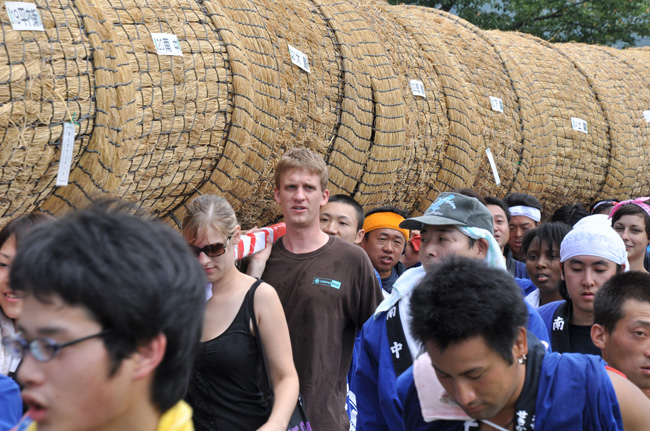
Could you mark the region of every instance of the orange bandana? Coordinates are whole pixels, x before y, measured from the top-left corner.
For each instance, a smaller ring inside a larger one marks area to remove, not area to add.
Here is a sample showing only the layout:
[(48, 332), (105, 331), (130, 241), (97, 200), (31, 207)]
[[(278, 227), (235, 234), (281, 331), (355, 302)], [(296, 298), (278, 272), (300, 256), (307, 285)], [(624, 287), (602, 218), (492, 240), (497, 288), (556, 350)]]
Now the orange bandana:
[(409, 237), (409, 230), (407, 229), (400, 228), (399, 225), (405, 219), (401, 216), (392, 212), (378, 212), (365, 217), (363, 228), (366, 233), (378, 229), (387, 228), (396, 230), (402, 233), (407, 241)]

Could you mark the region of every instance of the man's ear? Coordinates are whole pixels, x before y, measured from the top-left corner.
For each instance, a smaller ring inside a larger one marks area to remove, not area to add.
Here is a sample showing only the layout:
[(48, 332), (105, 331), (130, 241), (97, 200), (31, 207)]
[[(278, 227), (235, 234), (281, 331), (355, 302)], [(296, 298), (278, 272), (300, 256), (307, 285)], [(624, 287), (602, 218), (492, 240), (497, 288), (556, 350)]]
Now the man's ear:
[(527, 330), (523, 327), (519, 327), (519, 331), (515, 340), (515, 343), (513, 347), (513, 355), (516, 361), (518, 359), (523, 355), (528, 353), (527, 334)]
[(320, 207), (322, 207), (326, 204), (328, 203), (329, 197), (329, 191), (330, 190), (326, 189), (322, 191), (322, 193)]
[(481, 259), (485, 258), (487, 254), (489, 247), (487, 240), (480, 238), (476, 241), (475, 246), (477, 247), (478, 255), (477, 257)]
[(354, 244), (360, 245), (365, 236), (365, 231), (364, 229), (360, 229), (357, 233), (354, 242)]
[(601, 350), (606, 348), (608, 336), (607, 332), (603, 326), (599, 324), (594, 324), (591, 329), (591, 338), (594, 345)]
[(154, 370), (158, 367), (164, 356), (166, 351), (166, 346), (167, 342), (166, 337), (163, 333), (160, 333), (150, 341), (138, 347), (134, 356), (135, 363), (133, 376), (135, 380), (144, 378), (152, 374)]

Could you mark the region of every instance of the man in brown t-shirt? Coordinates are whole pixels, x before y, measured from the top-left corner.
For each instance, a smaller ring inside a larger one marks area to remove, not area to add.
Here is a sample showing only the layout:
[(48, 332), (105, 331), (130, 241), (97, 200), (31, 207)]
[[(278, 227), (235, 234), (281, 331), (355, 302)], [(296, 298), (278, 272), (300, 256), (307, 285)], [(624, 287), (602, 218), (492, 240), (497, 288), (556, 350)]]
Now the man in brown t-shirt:
[(263, 280), (276, 288), (284, 309), (290, 333), (295, 364), (300, 380), (300, 390), (305, 400), (307, 414), (313, 429), (321, 431), (342, 431), (350, 428), (345, 408), (346, 396), (346, 375), (350, 365), (356, 332), (372, 314), (383, 297), (368, 256), (360, 247), (321, 231), (319, 219), (320, 207), (327, 203), (329, 195), (327, 188), (328, 178), (326, 165), (319, 155), (305, 148), (295, 148), (285, 153), (276, 167), (274, 196), (282, 211), (286, 225), (286, 234), (274, 244), (263, 272), (258, 259), (250, 262), (248, 274), (261, 275)]

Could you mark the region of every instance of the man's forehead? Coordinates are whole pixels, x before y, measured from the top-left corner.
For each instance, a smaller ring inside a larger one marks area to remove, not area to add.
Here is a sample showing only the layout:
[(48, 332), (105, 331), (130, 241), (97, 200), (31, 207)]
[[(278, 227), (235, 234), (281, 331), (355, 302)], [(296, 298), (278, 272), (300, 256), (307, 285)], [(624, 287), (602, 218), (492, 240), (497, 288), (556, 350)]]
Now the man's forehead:
[(525, 225), (530, 224), (534, 225), (536, 222), (532, 219), (526, 216), (522, 215), (514, 215), (512, 216), (511, 217), (510, 224), (519, 225)]
[(377, 237), (382, 236), (386, 236), (390, 237), (395, 236), (399, 236), (400, 238), (404, 238), (404, 234), (400, 231), (396, 229), (395, 229), (387, 227), (383, 228), (379, 228), (368, 233)]
[(43, 298), (39, 298), (32, 295), (28, 295), (23, 298), (23, 309), (16, 325), (18, 329), (22, 332), (44, 335), (60, 333), (74, 333), (76, 328), (90, 325), (94, 326), (98, 324), (88, 309), (81, 305), (71, 305), (67, 303), (59, 296), (53, 294)]
[(642, 301), (634, 298), (627, 298), (623, 303), (622, 307), (623, 313), (623, 317), (637, 322), (645, 325), (650, 326), (650, 302), (646, 301)]
[(583, 255), (579, 255), (570, 258), (565, 262), (573, 265), (592, 266), (607, 266), (616, 265), (613, 261), (599, 256)]
[(356, 213), (355, 209), (351, 205), (341, 202), (329, 202), (322, 206), (320, 213), (326, 215), (333, 217), (344, 217), (352, 219), (356, 221)]
[[(320, 178), (318, 174), (307, 169), (303, 168), (291, 168), (284, 172), (280, 177), (280, 183), (282, 184), (286, 183), (303, 182), (308, 182), (306, 183), (314, 182), (320, 185)], [(299, 179), (295, 177), (302, 177)]]
[(500, 206), (492, 204), (487, 204), (486, 206), (490, 211), (493, 215), (495, 217), (499, 216), (506, 217), (506, 214), (504, 210)]

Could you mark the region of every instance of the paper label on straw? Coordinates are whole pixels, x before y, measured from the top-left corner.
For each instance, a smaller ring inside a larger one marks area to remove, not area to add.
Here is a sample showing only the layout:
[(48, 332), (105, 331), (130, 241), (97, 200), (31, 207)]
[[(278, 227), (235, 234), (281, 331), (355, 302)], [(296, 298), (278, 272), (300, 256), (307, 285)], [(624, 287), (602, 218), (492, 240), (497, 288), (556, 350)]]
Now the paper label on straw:
[(62, 187), (68, 185), (68, 181), (72, 159), (75, 136), (75, 125), (69, 122), (65, 122), (63, 128), (63, 132), (61, 146), (61, 155), (59, 163), (59, 168), (56, 182), (56, 186)]
[(39, 12), (37, 10), (36, 4), (32, 3), (18, 2), (5, 2), (5, 6), (13, 29), (17, 31), (31, 30), (34, 31), (44, 31), (44, 29)]
[(415, 96), (419, 96), (425, 98), (426, 98), (426, 95), (423, 82), (418, 80), (410, 80), (410, 85), (412, 93)]
[(503, 103), (502, 99), (495, 97), (491, 96), (489, 97), (492, 110), (497, 111), (503, 113), (504, 111)]
[(575, 130), (583, 133), (588, 134), (588, 130), (587, 123), (585, 120), (579, 118), (573, 117), (571, 117), (571, 123), (573, 130)]
[(173, 34), (161, 33), (151, 33), (152, 38), (158, 55), (183, 56), (183, 53), (181, 48), (177, 36)]
[(650, 123), (650, 110), (645, 110), (647, 111), (643, 111), (643, 115), (645, 119), (646, 122)]
[(493, 174), (495, 179), (496, 185), (500, 185), (500, 179), (494, 159), (492, 154), (490, 148), (486, 148), (486, 152)]
[(310, 69), (308, 56), (296, 48), (288, 44), (288, 47), (292, 63), (308, 73), (310, 73)]

